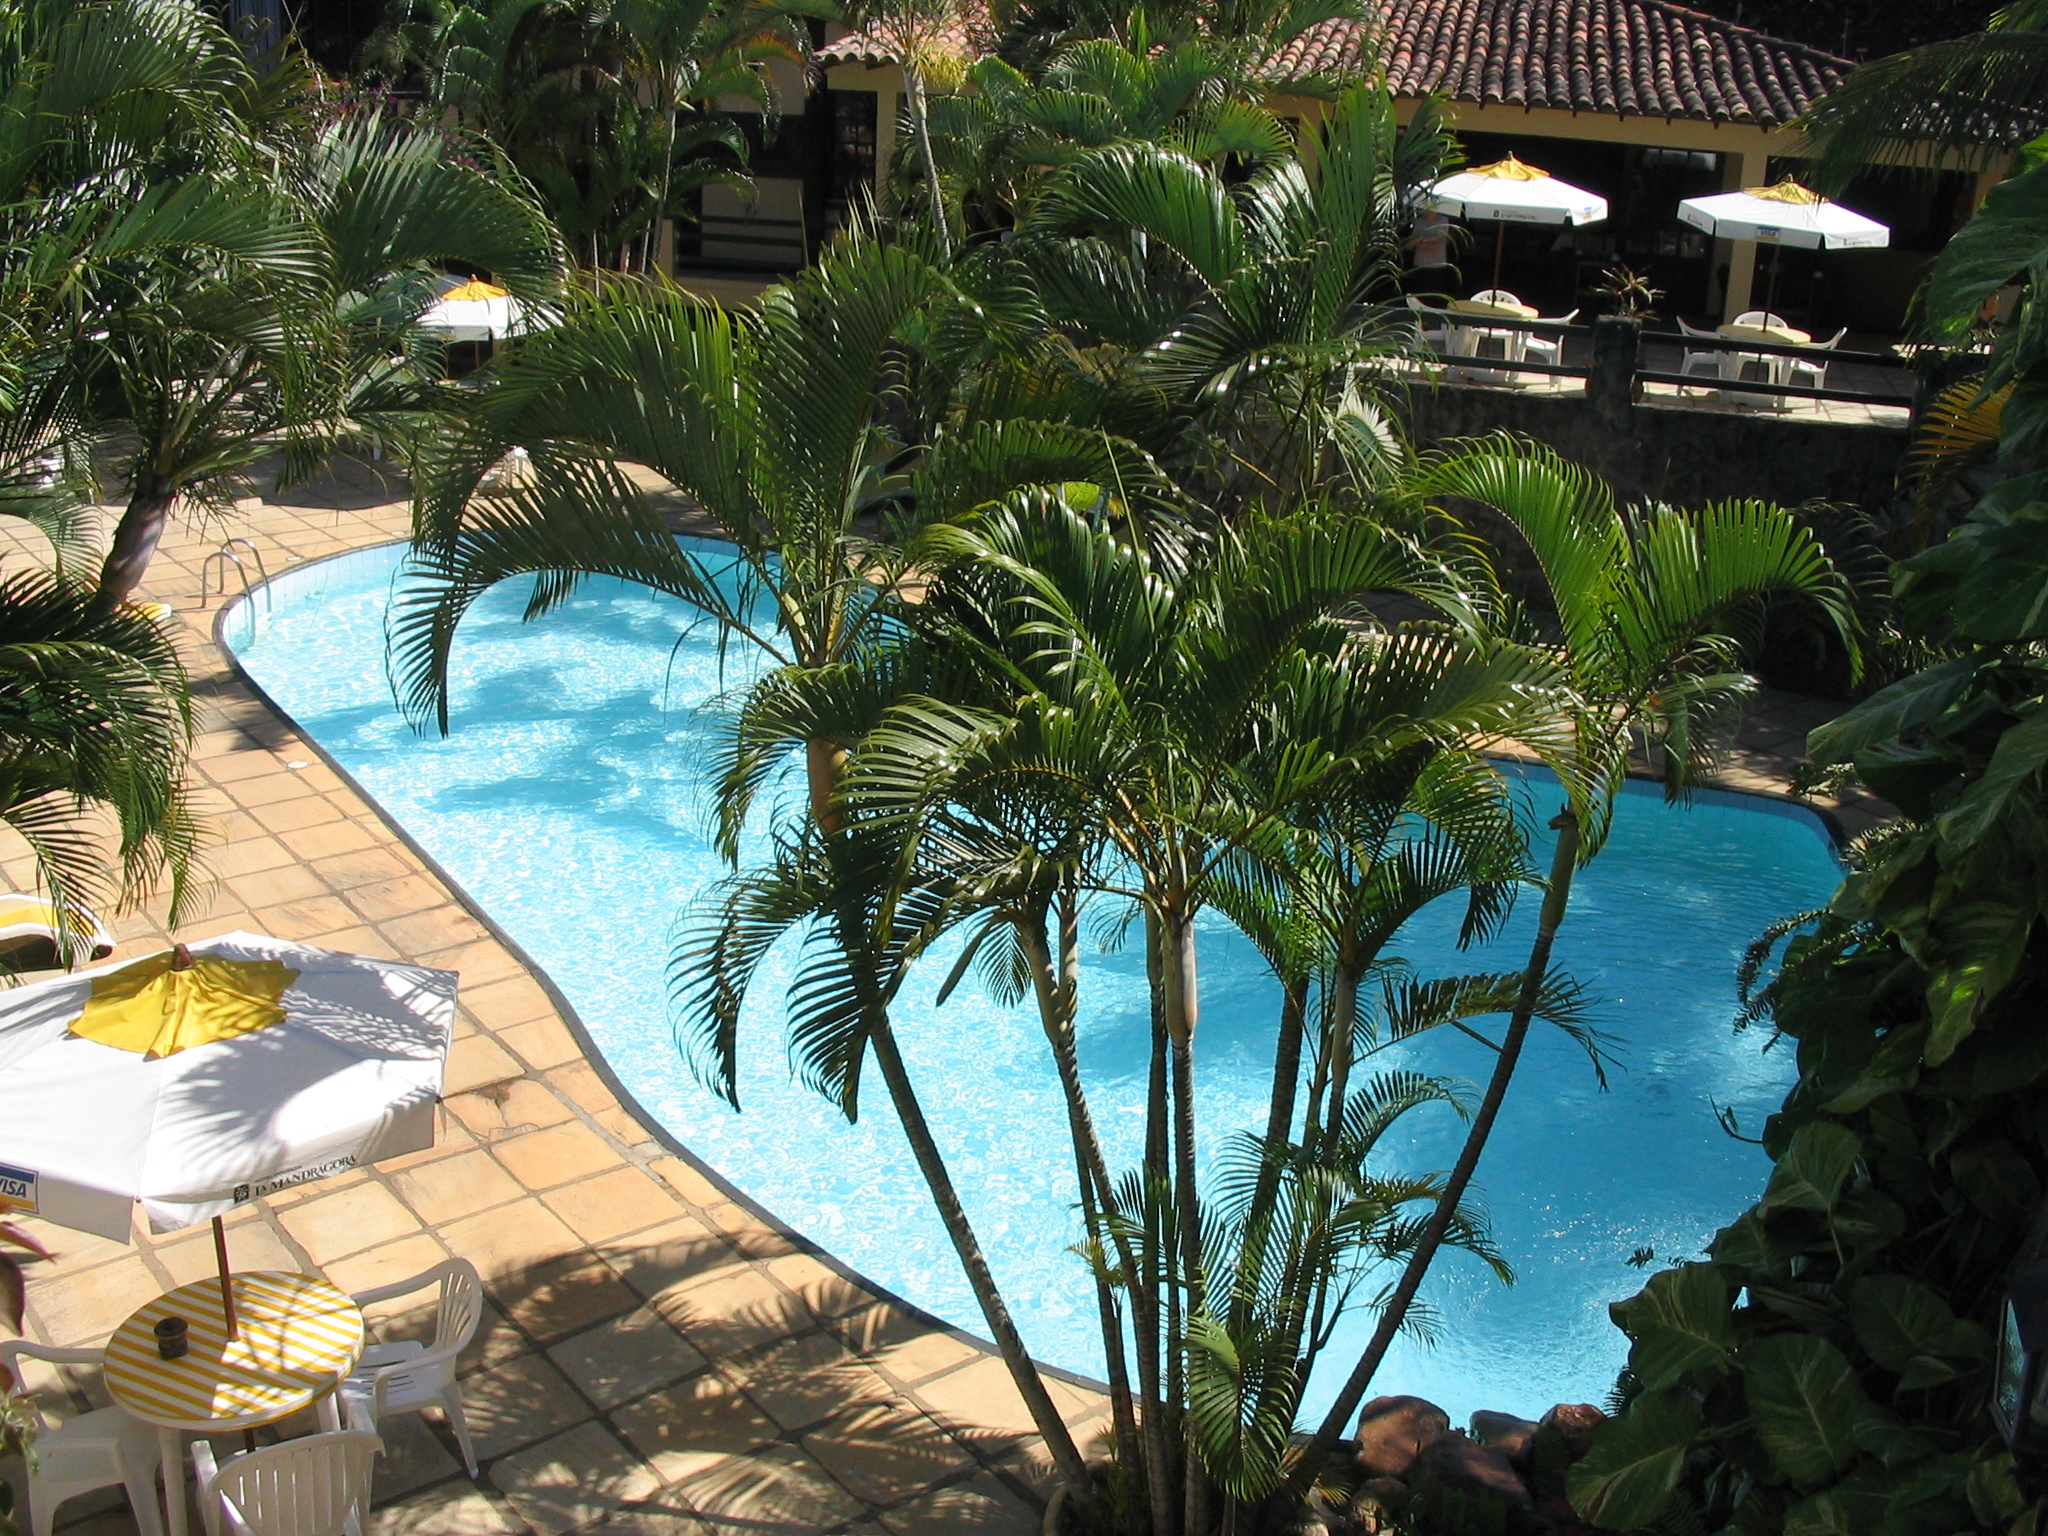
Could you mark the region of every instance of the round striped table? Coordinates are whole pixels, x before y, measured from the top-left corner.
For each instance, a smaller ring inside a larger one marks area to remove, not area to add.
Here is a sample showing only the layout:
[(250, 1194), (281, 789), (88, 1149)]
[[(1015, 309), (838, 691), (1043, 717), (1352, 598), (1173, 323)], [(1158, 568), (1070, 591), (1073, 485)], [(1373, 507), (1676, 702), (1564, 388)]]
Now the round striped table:
[[(365, 1330), (361, 1311), (348, 1295), (319, 1278), (290, 1272), (250, 1271), (231, 1276), (239, 1331), (228, 1340), (218, 1276), (184, 1285), (143, 1306), (116, 1330), (106, 1345), (104, 1376), (110, 1396), (129, 1412), (159, 1427), (171, 1536), (186, 1536), (180, 1431), (207, 1433), (251, 1428), (278, 1420), (329, 1395), (354, 1368), (364, 1348)], [(159, 1319), (182, 1316), (188, 1324), (188, 1354), (171, 1362), (161, 1358), (153, 1330)]]

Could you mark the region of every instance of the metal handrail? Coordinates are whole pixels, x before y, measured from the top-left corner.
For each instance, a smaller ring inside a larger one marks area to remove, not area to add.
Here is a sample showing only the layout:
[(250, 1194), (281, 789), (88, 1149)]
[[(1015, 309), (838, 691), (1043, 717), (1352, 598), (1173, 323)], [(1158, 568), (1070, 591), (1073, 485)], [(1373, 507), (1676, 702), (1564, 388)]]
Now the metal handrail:
[(1902, 370), (1910, 369), (1911, 362), (1894, 354), (1860, 352), (1827, 347), (1819, 343), (1778, 343), (1719, 335), (1704, 336), (1670, 332), (1644, 332), (1642, 344), (1674, 346), (1686, 351), (1739, 352), (1746, 354), (1803, 358), (1823, 357), (1827, 360)]
[[(223, 600), (226, 595), (226, 574), (231, 563), (235, 569), (241, 586), (241, 596), (245, 601), (260, 590), (267, 611), (270, 603), (269, 579), (260, 549), (246, 537), (232, 536), (202, 561), (199, 609), (203, 611), (207, 604), (209, 577), (216, 561), (220, 561), (219, 594)], [(255, 564), (259, 585), (252, 590), (247, 565), (234, 548), (238, 545), (247, 549)]]
[(1590, 364), (1554, 364), (1495, 356), (1487, 357), (1432, 352), (1423, 362), (1429, 366), (1441, 365), (1497, 373), (1513, 373), (1524, 372), (1583, 378), (1590, 376)]
[(1738, 380), (1638, 369), (1634, 375), (1635, 381), (1681, 386), (1723, 394), (1766, 395), (1912, 409), (1917, 397), (1911, 394), (1881, 394), (1832, 388), (1776, 384), (1761, 380)]

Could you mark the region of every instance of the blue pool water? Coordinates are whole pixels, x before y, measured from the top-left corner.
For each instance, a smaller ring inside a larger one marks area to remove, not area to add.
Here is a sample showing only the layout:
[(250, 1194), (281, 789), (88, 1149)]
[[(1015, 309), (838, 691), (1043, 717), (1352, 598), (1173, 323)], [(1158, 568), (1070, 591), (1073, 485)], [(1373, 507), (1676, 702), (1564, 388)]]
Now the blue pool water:
[[(629, 1090), (676, 1138), (783, 1219), (884, 1286), (977, 1333), (980, 1319), (875, 1078), (856, 1126), (790, 1079), (779, 1021), (786, 956), (769, 966), (743, 1035), (742, 1113), (735, 1114), (691, 1078), (675, 1043), (663, 976), (676, 919), (724, 873), (708, 844), (707, 713), (742, 676), (719, 673), (712, 632), (678, 603), (626, 585), (596, 581), (544, 622), (522, 625), (523, 582), (492, 592), (465, 623), (455, 655), (454, 733), (446, 740), (417, 736), (395, 710), (385, 667), (385, 614), (401, 552), (389, 547), (293, 572), (231, 615), (225, 634), (249, 672), (552, 974)], [(1826, 835), (1811, 814), (1756, 799), (1713, 794), (1682, 810), (1635, 791), (1624, 798), (1610, 848), (1579, 882), (1556, 958), (1600, 999), (1599, 1024), (1621, 1039), (1622, 1067), (1603, 1093), (1575, 1045), (1539, 1032), (1479, 1172), (1499, 1242), (1520, 1276), (1511, 1290), (1459, 1255), (1442, 1261), (1429, 1291), (1439, 1342), (1403, 1340), (1379, 1377), (1379, 1389), (1426, 1394), (1458, 1416), (1485, 1406), (1532, 1412), (1558, 1400), (1600, 1400), (1626, 1353), (1605, 1306), (1640, 1286), (1629, 1255), (1651, 1247), (1660, 1262), (1689, 1256), (1758, 1194), (1767, 1166), (1758, 1150), (1722, 1134), (1712, 1106), (1733, 1105), (1748, 1129), (1777, 1104), (1793, 1066), (1758, 1033), (1730, 1031), (1739, 952), (1768, 922), (1826, 899), (1839, 875)], [(1053, 1069), (1031, 1013), (998, 1007), (968, 984), (935, 1010), (944, 956), (897, 1013), (909, 1064), (995, 1269), (1035, 1354), (1092, 1376), (1101, 1370), (1091, 1293), (1072, 1255), (1074, 1185)], [(1198, 1108), (1207, 1149), (1262, 1121), (1277, 995), (1248, 946), (1219, 923), (1204, 933)], [(1148, 1029), (1142, 961), (1131, 951), (1089, 959), (1081, 1065), (1117, 1167), (1135, 1163), (1140, 1146)], [(1529, 900), (1492, 953), (1457, 954), (1450, 915), (1421, 922), (1395, 946), (1424, 976), (1519, 965), (1535, 918)], [(1456, 1121), (1440, 1108), (1413, 1116), (1383, 1152), (1391, 1169), (1440, 1170), (1454, 1157)], [(1478, 1082), (1486, 1071), (1479, 1047), (1448, 1037), (1409, 1048), (1405, 1062)], [(1370, 1331), (1362, 1317), (1345, 1326), (1309, 1396), (1318, 1413)], [(1529, 803), (1547, 819), (1556, 791), (1534, 781)]]

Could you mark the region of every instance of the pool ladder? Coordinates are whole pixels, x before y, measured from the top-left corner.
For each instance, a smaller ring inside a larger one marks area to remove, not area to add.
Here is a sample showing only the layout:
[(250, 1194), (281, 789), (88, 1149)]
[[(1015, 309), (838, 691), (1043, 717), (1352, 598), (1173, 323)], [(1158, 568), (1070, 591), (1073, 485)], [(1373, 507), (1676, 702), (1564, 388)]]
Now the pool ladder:
[[(238, 576), (241, 598), (248, 599), (258, 590), (262, 594), (267, 612), (270, 601), (267, 570), (259, 549), (247, 537), (235, 536), (228, 539), (202, 562), (199, 610), (205, 610), (213, 574), (218, 561), (218, 595), (225, 600), (227, 575), (231, 566)], [(258, 585), (252, 589), (249, 574), (249, 563), (236, 551), (236, 545), (246, 550), (255, 567)]]

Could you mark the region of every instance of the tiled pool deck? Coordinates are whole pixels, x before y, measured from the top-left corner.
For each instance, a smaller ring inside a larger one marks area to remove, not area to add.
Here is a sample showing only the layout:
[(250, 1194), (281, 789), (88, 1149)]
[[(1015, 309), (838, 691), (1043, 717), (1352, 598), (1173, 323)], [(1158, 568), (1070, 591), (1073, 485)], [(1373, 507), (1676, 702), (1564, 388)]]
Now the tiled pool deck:
[[(453, 1253), (484, 1270), (492, 1304), (461, 1383), (484, 1468), (478, 1483), (464, 1477), (450, 1436), (414, 1414), (386, 1419), (373, 1536), (553, 1535), (588, 1526), (656, 1536), (1035, 1531), (1044, 1456), (1003, 1366), (984, 1345), (895, 1307), (783, 1233), (665, 1145), (612, 1094), (542, 984), (423, 864), (370, 806), (239, 680), (211, 639), (218, 598), (201, 603), (201, 565), (230, 533), (252, 539), (270, 571), (406, 534), (402, 487), (358, 464), (294, 492), (241, 504), (231, 526), (175, 527), (157, 558), (145, 593), (177, 611), (204, 717), (194, 765), (221, 838), (208, 860), (218, 882), (177, 936), (191, 940), (241, 927), (460, 971), (461, 1002), (436, 1147), (259, 1203), (228, 1223), (236, 1264), (320, 1273), (355, 1292), (421, 1271)], [(29, 1336), (55, 1344), (96, 1344), (143, 1301), (212, 1269), (205, 1228), (123, 1246), (32, 1222), (56, 1259), (29, 1264)], [(1830, 707), (1781, 695), (1753, 714), (1726, 778), (1732, 788), (1782, 790), (1805, 733)], [(74, 1500), (59, 1527), (73, 1536), (126, 1536), (134, 1530), (119, 1492)], [(1056, 1382), (1053, 1393), (1085, 1447), (1106, 1422), (1098, 1393)], [(157, 907), (117, 922), (121, 958), (163, 947), (167, 935)], [(41, 1380), (82, 1406), (99, 1387)], [(1872, 818), (1869, 804), (1839, 808), (1853, 832)], [(20, 890), (27, 870), (0, 859), (0, 875)]]

